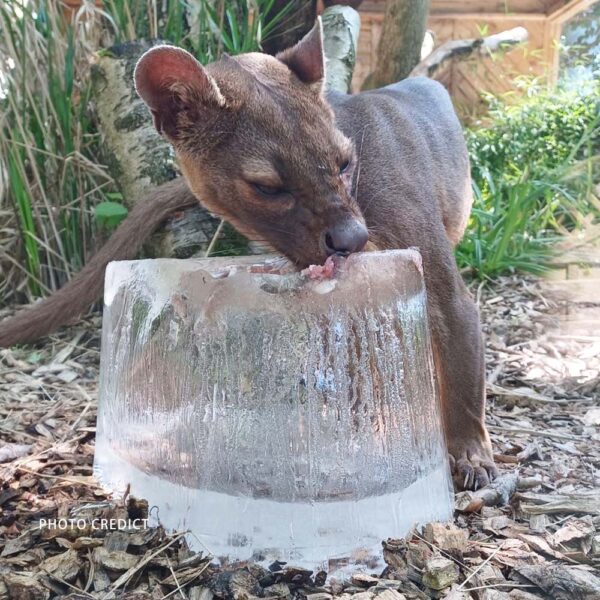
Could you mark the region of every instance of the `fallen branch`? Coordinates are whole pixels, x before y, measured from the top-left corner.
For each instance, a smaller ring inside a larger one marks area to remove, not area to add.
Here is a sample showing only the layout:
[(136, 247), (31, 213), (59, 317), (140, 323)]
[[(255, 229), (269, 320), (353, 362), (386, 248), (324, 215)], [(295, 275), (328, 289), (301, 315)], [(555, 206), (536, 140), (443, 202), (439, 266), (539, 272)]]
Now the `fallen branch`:
[(518, 471), (514, 471), (500, 476), (489, 485), (482, 489), (475, 492), (475, 495), (481, 498), (486, 506), (507, 505), (517, 489), (518, 477)]
[[(523, 513), (531, 515), (550, 514), (558, 514), (562, 513), (571, 514), (591, 514), (595, 515), (600, 514), (600, 493), (595, 490), (572, 494), (546, 494), (520, 493), (518, 497), (521, 502), (520, 508)], [(531, 502), (534, 504), (524, 504), (524, 502)]]
[(508, 504), (515, 493), (517, 489), (518, 479), (518, 472), (514, 471), (500, 476), (489, 485), (481, 489), (474, 492), (465, 491), (455, 495), (455, 509), (459, 511), (468, 513), (478, 511), (484, 506), (503, 506)]
[(481, 56), (487, 56), (494, 52), (503, 51), (528, 40), (528, 31), (522, 27), (517, 27), (512, 29), (482, 38), (455, 40), (451, 40), (441, 45), (415, 67), (410, 73), (409, 77), (422, 76), (431, 77), (448, 61), (454, 59), (466, 59), (475, 54)]

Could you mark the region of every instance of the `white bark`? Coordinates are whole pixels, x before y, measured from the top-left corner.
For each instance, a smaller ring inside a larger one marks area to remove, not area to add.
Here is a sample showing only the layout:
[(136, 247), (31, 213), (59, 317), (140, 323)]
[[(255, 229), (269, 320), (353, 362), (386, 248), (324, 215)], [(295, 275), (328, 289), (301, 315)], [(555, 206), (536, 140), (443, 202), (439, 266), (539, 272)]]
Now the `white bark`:
[(465, 59), (474, 55), (483, 56), (488, 56), (492, 53), (507, 50), (528, 40), (528, 31), (522, 27), (515, 28), (482, 38), (473, 39), (451, 40), (441, 45), (432, 52), (411, 71), (410, 76), (423, 76), (432, 77), (441, 66), (451, 59)]
[(345, 93), (349, 92), (357, 54), (358, 37), (360, 28), (360, 17), (357, 11), (350, 7), (336, 5), (324, 10), (322, 17), (324, 40), (324, 49), (326, 60), (326, 89)]
[(107, 154), (111, 173), (117, 182), (122, 193), (126, 205), (131, 206), (144, 197), (151, 189), (174, 178), (176, 174), (174, 155), (169, 143), (156, 132), (146, 107), (135, 91), (132, 73), (138, 57), (152, 45), (145, 42), (131, 42), (117, 46), (110, 50), (99, 54), (93, 67), (94, 101), (97, 117)]

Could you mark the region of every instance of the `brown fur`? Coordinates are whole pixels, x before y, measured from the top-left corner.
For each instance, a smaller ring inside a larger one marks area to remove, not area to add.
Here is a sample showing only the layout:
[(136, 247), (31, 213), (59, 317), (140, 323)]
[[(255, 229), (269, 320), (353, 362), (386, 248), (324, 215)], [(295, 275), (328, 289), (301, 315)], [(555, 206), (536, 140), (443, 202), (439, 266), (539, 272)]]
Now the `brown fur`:
[[(457, 483), (462, 487), (484, 486), (495, 474), (490, 443), (484, 424), (484, 374), (483, 347), (477, 311), (459, 275), (452, 250), (463, 234), (472, 202), (468, 158), (462, 132), (447, 93), (437, 82), (414, 78), (382, 89), (351, 96), (322, 93), (323, 61), (320, 27), (315, 28), (296, 46), (275, 57), (255, 53), (225, 59), (204, 68), (182, 50), (165, 47), (153, 48), (140, 60), (135, 74), (139, 93), (152, 111), (157, 128), (173, 143), (189, 187), (205, 207), (223, 216), (249, 238), (266, 241), (300, 267), (323, 262), (329, 252), (323, 241), (325, 233), (333, 227), (367, 224), (370, 236), (368, 249), (419, 247), (423, 257), (430, 318), (447, 441)], [(112, 249), (112, 245), (87, 273), (97, 286)], [(28, 337), (18, 336), (11, 321), (12, 338), (0, 335), (0, 342), (31, 339), (41, 333), (31, 328)], [(77, 278), (65, 295), (72, 297)], [(150, 216), (155, 208), (147, 206), (143, 213)]]

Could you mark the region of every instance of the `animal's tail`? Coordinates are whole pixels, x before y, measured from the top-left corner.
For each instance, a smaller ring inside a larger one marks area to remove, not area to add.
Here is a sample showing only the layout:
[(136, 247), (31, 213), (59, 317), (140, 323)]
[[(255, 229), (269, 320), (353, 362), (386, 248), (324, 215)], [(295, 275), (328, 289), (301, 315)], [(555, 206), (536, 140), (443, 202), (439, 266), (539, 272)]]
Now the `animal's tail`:
[(198, 202), (187, 186), (182, 177), (156, 188), (147, 199), (139, 202), (107, 241), (76, 276), (58, 291), (40, 302), (19, 312), (15, 316), (0, 322), (0, 347), (7, 347), (15, 344), (31, 342), (54, 331), (61, 326), (82, 316), (88, 309), (102, 294), (105, 267), (110, 261), (134, 258), (137, 252), (148, 237), (170, 213), (194, 205)]

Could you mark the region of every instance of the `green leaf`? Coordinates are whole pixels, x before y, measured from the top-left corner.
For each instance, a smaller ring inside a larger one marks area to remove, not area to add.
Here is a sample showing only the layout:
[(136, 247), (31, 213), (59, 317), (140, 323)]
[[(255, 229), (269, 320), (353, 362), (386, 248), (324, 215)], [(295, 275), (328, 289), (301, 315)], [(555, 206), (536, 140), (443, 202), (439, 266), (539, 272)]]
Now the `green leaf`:
[(128, 213), (128, 209), (120, 203), (112, 201), (104, 201), (95, 206), (94, 211), (96, 222), (99, 227), (107, 229), (114, 229), (125, 219)]
[(119, 192), (108, 192), (104, 194), (109, 200), (114, 202), (118, 202), (123, 200), (123, 195)]
[(31, 364), (38, 364), (42, 359), (42, 355), (39, 351), (34, 351), (27, 356), (26, 360)]

